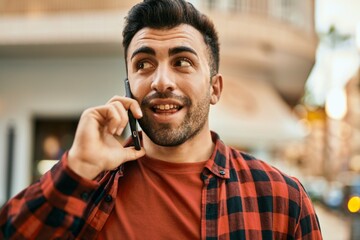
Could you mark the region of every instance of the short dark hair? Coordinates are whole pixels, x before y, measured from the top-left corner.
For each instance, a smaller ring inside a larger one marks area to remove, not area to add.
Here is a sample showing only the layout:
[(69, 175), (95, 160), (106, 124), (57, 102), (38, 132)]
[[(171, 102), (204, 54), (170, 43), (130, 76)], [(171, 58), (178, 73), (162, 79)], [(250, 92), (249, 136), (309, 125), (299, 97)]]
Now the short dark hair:
[(123, 32), (123, 44), (125, 55), (125, 63), (127, 58), (127, 52), (131, 41), (136, 33), (140, 30), (146, 27), (157, 29), (169, 29), (177, 26), (181, 24), (186, 24), (190, 25), (196, 29), (202, 34), (208, 49), (209, 56), (210, 72), (211, 76), (215, 75), (219, 69), (219, 48), (218, 35), (213, 23), (207, 16), (201, 13), (190, 3), (183, 0), (144, 0), (144, 1), (133, 6), (125, 19), (125, 24)]

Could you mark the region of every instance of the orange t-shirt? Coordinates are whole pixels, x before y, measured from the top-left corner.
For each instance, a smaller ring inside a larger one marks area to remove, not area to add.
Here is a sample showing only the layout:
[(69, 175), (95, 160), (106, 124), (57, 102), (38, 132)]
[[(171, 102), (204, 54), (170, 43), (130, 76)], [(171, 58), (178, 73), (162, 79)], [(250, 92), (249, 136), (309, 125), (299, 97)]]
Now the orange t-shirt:
[(144, 157), (139, 160), (127, 163), (124, 168), (124, 175), (119, 181), (119, 188), (115, 206), (103, 228), (99, 234), (99, 239), (200, 239), (201, 199), (201, 194), (203, 183), (200, 177), (201, 173), (206, 162), (194, 163), (171, 163)]

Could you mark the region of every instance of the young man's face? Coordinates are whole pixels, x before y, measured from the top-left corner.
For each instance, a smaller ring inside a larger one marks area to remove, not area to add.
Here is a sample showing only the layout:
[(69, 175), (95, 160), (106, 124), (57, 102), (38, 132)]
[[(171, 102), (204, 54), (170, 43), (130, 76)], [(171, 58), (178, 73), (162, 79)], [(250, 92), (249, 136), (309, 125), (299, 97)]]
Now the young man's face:
[(143, 117), (139, 122), (146, 135), (156, 144), (164, 146), (177, 146), (194, 136), (206, 127), (207, 129), (209, 106), (214, 101), (210, 72), (208, 51), (202, 35), (196, 29), (189, 25), (180, 25), (174, 28), (162, 30), (144, 28), (137, 32), (130, 43), (127, 56), (128, 76), (133, 94), (140, 104), (143, 112)]

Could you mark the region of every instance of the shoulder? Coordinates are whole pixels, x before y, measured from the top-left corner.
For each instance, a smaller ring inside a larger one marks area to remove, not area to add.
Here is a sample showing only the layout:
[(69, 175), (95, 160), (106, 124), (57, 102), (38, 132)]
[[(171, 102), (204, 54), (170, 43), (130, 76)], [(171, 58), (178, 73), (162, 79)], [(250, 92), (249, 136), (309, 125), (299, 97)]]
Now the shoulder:
[(252, 183), (257, 189), (257, 191), (262, 191), (260, 190), (269, 191), (265, 189), (272, 189), (273, 193), (280, 191), (286, 190), (289, 194), (296, 195), (302, 191), (302, 187), (298, 179), (294, 177), (289, 175), (266, 162), (255, 157), (249, 153), (243, 152), (233, 148), (229, 148), (230, 150), (230, 162), (229, 160), (230, 171), (234, 174), (238, 175), (240, 183)]
[[(229, 156), (230, 178), (231, 186), (236, 186), (244, 202), (244, 206), (262, 213), (268, 212), (277, 213), (273, 215), (279, 227), (283, 226), (283, 232), (287, 232), (296, 234), (296, 239), (310, 236), (316, 239), (321, 239), (321, 234), (318, 220), (312, 203), (303, 186), (297, 178), (289, 175), (267, 163), (247, 153), (242, 152), (229, 147)], [(232, 184), (235, 180), (238, 184)]]

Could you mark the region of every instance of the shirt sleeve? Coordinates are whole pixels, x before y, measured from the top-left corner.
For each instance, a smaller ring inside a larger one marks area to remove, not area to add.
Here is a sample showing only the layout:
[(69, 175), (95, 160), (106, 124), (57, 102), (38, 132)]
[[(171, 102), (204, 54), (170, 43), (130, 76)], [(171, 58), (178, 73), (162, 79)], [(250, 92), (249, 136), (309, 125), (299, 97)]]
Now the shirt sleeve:
[(93, 191), (100, 186), (98, 182), (85, 179), (80, 177), (68, 167), (67, 156), (67, 152), (59, 162), (38, 181), (26, 188), (16, 196), (7, 202), (0, 212), (0, 239), (53, 239), (59, 237), (66, 239), (71, 239), (79, 232), (84, 222), (84, 213), (89, 204)]
[(299, 181), (300, 180), (295, 179), (299, 187), (300, 193), (300, 214), (295, 234), (295, 238), (297, 239), (308, 240), (319, 240), (323, 239), (322, 236), (320, 226), (317, 215), (316, 214), (311, 200), (306, 192), (304, 188)]

